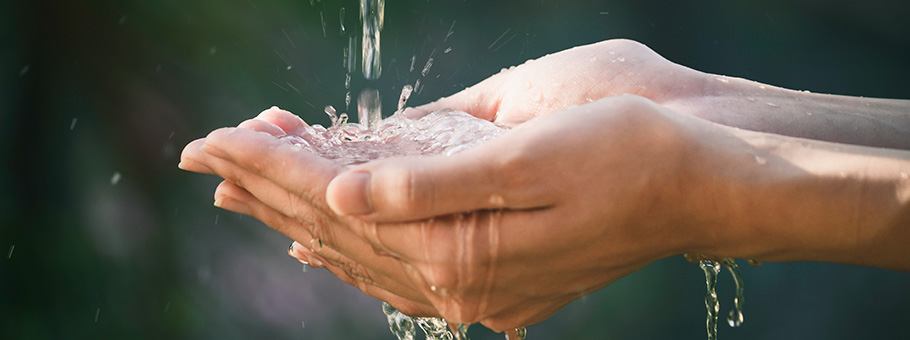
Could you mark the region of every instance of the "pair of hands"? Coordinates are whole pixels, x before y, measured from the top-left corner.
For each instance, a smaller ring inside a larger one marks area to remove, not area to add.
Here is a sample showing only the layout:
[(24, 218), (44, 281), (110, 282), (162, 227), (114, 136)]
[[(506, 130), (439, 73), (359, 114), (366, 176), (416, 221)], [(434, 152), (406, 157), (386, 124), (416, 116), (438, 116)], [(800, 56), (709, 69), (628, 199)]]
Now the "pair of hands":
[(291, 113), (272, 108), (234, 128), (219, 129), (185, 147), (180, 168), (225, 177), (214, 193), (217, 207), (253, 216), (295, 240), (291, 254), (313, 266), (325, 267), (341, 279), (411, 315), (441, 316), (452, 322), (479, 323), (500, 331), (540, 322), (570, 302), (663, 257), (684, 252), (679, 235), (688, 234), (673, 223), (684, 216), (664, 204), (684, 199), (675, 188), (692, 179), (681, 172), (689, 138), (685, 125), (708, 125), (655, 104), (698, 94), (702, 74), (671, 63), (640, 44), (628, 41), (610, 41), (560, 52), (502, 72), (462, 92), (406, 113), (413, 116), (443, 108), (459, 109), (481, 118), (517, 127), (485, 145), (451, 156), (379, 160), (347, 168), (296, 148), (279, 137), (299, 134), (307, 124)]
[(323, 267), (350, 284), (409, 315), (438, 316), (457, 323), (480, 323), (500, 332), (540, 322), (570, 302), (665, 256), (715, 250), (710, 243), (722, 242), (704, 208), (719, 189), (710, 185), (711, 167), (721, 165), (729, 171), (754, 168), (750, 145), (737, 136), (737, 130), (708, 122), (725, 120), (705, 106), (716, 78), (667, 61), (643, 45), (625, 40), (613, 40), (549, 55), (502, 72), (456, 95), (405, 112), (415, 117), (440, 108), (452, 108), (515, 128), (490, 142), (451, 156), (384, 159), (347, 167), (319, 157), (287, 142), (280, 136), (300, 134), (307, 124), (291, 113), (273, 107), (234, 128), (219, 129), (187, 145), (181, 157), (181, 169), (217, 175), (225, 179), (215, 191), (215, 206), (253, 216), (295, 240), (290, 255), (315, 267)]

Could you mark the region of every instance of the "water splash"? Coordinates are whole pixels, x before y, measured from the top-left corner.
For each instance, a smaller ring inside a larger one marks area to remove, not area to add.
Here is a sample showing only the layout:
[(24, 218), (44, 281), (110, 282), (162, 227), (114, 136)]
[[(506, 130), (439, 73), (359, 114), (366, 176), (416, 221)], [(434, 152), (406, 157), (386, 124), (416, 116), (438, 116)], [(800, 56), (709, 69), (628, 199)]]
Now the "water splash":
[(416, 335), (416, 331), (413, 320), (409, 317), (400, 312), (387, 303), (383, 301), (382, 306), (383, 313), (386, 315), (391, 332), (396, 336), (398, 340), (413, 340)]
[(719, 309), (719, 303), (715, 289), (717, 277), (720, 271), (720, 263), (710, 260), (703, 260), (699, 262), (700, 267), (705, 273), (707, 289), (705, 299), (705, 304), (707, 311), (707, 317), (706, 321), (707, 335), (708, 340), (717, 340), (717, 321)]
[(331, 127), (327, 128), (317, 125), (309, 126), (299, 135), (290, 135), (283, 137), (292, 143), (325, 158), (332, 159), (343, 164), (354, 164), (382, 158), (401, 156), (415, 156), (439, 154), (448, 155), (471, 148), (494, 138), (505, 132), (505, 128), (460, 111), (448, 110), (436, 111), (418, 119), (412, 119), (396, 114), (384, 120), (378, 121), (374, 128), (368, 128), (361, 124), (347, 123), (347, 114), (337, 114), (334, 108), (327, 106), (326, 111), (333, 123)]
[(391, 332), (396, 336), (398, 340), (414, 340), (417, 335), (415, 324), (419, 327), (424, 334), (427, 340), (469, 340), (467, 333), (468, 326), (459, 323), (454, 333), (449, 329), (448, 324), (445, 320), (437, 318), (416, 317), (412, 318), (402, 313), (387, 303), (383, 301), (382, 309), (387, 318)]
[[(299, 135), (290, 135), (283, 137), (291, 143), (316, 154), (343, 164), (355, 164), (377, 159), (399, 156), (450, 155), (468, 149), (495, 138), (505, 132), (506, 128), (456, 110), (439, 110), (417, 119), (406, 118), (402, 113), (413, 88), (408, 85), (403, 88), (399, 99), (397, 112), (384, 120), (378, 119), (374, 122), (361, 116), (361, 124), (348, 123), (346, 113), (338, 114), (331, 105), (324, 109), (333, 124), (328, 128), (318, 125), (307, 126)], [(416, 336), (416, 325), (424, 332), (428, 339), (451, 340), (468, 340), (468, 325), (460, 324), (451, 331), (445, 320), (436, 318), (410, 318), (384, 302), (382, 308), (392, 332), (399, 340), (412, 339)], [(525, 328), (515, 329), (518, 339), (524, 339), (526, 332)], [(371, 103), (369, 99), (358, 101), (358, 106)], [(362, 109), (365, 114), (370, 115), (370, 110)], [(375, 94), (378, 100), (378, 90)]]

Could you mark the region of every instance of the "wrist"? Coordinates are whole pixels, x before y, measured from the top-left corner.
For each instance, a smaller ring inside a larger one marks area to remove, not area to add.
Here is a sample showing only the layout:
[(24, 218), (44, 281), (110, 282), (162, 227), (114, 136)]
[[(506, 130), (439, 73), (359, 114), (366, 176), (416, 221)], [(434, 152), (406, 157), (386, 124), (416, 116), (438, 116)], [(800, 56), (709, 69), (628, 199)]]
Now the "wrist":
[(907, 115), (910, 110), (910, 100), (867, 98), (813, 93), (782, 88), (739, 78), (705, 74), (701, 93), (687, 97), (680, 98), (664, 103), (669, 107), (720, 124), (755, 131), (840, 143), (910, 150), (910, 120)]
[(908, 270), (908, 265), (899, 252), (910, 238), (910, 232), (906, 226), (910, 221), (910, 184), (907, 178), (910, 165), (910, 155), (905, 152), (827, 143), (745, 131), (735, 131), (730, 134), (739, 142), (731, 141), (721, 146), (714, 145), (711, 153), (723, 156), (704, 163), (701, 195), (711, 197), (693, 208), (702, 237), (692, 248), (691, 252), (716, 257), (733, 257), (769, 261), (822, 261), (865, 265)]

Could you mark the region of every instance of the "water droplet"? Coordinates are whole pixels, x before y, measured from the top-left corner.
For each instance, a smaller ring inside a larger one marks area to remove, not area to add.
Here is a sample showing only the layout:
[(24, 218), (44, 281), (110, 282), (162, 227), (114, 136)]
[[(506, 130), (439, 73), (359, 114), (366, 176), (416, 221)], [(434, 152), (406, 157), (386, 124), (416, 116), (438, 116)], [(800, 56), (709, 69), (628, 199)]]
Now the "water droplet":
[(542, 90), (538, 88), (535, 88), (529, 92), (529, 100), (530, 100), (534, 102), (539, 103), (543, 101), (544, 97)]
[(301, 322), (301, 328), (305, 328), (305, 322), (303, 319)]
[(14, 251), (15, 247), (14, 243), (13, 245), (11, 245), (9, 250), (8, 253), (7, 259), (11, 259), (11, 257)]
[(744, 298), (744, 285), (737, 265), (733, 259), (729, 258), (725, 258), (723, 261), (724, 266), (727, 268), (734, 280), (735, 286), (734, 308), (729, 313), (727, 320), (730, 327), (737, 327), (741, 326), (744, 320), (743, 310)]
[(757, 99), (751, 97), (747, 97), (747, 101), (748, 100), (752, 102), (753, 102)]
[(901, 179), (906, 179), (910, 178), (910, 174), (909, 176), (908, 173), (905, 172), (901, 172), (900, 175)]
[(76, 124), (77, 120), (76, 116), (75, 118), (74, 116), (71, 122), (70, 127), (70, 128), (68, 129), (73, 130)]
[(716, 77), (715, 79), (720, 82), (723, 83), (729, 83), (729, 81), (726, 77), (720, 76), (722, 77)]
[(759, 85), (759, 89), (760, 89), (764, 90), (768, 88), (764, 85)]
[(155, 73), (158, 74), (160, 73), (162, 67), (161, 64), (158, 64), (155, 70)]
[(100, 308), (98, 308), (97, 307), (96, 312), (94, 316), (94, 322), (97, 323), (100, 313)]
[(119, 172), (115, 172), (112, 176), (110, 180), (110, 184), (113, 185), (117, 185), (121, 179), (122, 176), (121, 175)]
[(126, 21), (127, 19), (127, 15), (123, 15), (119, 20), (118, 23), (119, 25), (123, 25)]
[(19, 76), (21, 79), (30, 69), (30, 64), (26, 64), (20, 69)]
[(339, 13), (340, 33), (340, 35), (344, 35), (346, 30), (345, 27), (344, 23), (345, 15), (345, 8), (341, 6)]
[(397, 111), (402, 111), (405, 107), (408, 99), (413, 91), (413, 87), (410, 85), (405, 85), (402, 89), (399, 99), (398, 104)]
[(354, 52), (357, 49), (356, 42), (352, 34), (348, 39), (348, 46), (343, 50), (344, 54), (344, 63), (348, 74), (354, 73), (356, 70), (356, 53)]
[(324, 18), (324, 14), (321, 10), (319, 13), (321, 22), (321, 26), (324, 38), (327, 37), (326, 28), (326, 23)]
[(209, 50), (210, 55), (215, 55), (215, 54), (217, 51), (217, 47), (215, 46), (211, 46)]
[(516, 334), (518, 338), (518, 340), (522, 340), (526, 339), (527, 335), (527, 329), (524, 327), (520, 327), (515, 329)]
[(778, 107), (779, 105), (775, 103), (769, 102), (765, 103), (769, 106), (774, 107)]
[(447, 54), (453, 50), (453, 48), (451, 47), (449, 47), (444, 50), (444, 54)]
[(620, 62), (624, 62), (625, 60), (625, 58), (623, 57), (617, 57), (616, 60)]
[(433, 64), (433, 57), (429, 58), (425, 66), (421, 72), (421, 75), (425, 77), (429, 72)]
[(811, 112), (806, 112), (807, 117), (808, 116), (812, 116), (814, 114)]
[(589, 60), (592, 62), (596, 62), (597, 60), (597, 59), (596, 55), (592, 55)]
[(756, 154), (755, 153), (754, 158), (755, 162), (760, 165), (764, 165), (767, 163), (767, 159)]

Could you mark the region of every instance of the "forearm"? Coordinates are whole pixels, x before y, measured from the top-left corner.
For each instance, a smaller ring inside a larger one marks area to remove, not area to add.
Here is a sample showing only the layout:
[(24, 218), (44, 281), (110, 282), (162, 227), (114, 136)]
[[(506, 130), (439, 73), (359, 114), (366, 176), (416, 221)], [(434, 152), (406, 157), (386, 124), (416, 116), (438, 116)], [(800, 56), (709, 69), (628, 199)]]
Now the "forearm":
[(741, 152), (747, 156), (725, 160), (728, 171), (714, 172), (711, 194), (727, 206), (717, 211), (702, 211), (707, 216), (713, 216), (705, 228), (716, 228), (715, 244), (706, 245), (705, 253), (721, 256), (730, 256), (767, 261), (821, 261), (854, 264), (910, 271), (907, 247), (910, 239), (910, 152), (897, 150), (834, 144), (737, 130), (734, 134), (752, 151)]
[(704, 94), (695, 98), (685, 98), (667, 104), (672, 107), (721, 124), (751, 130), (840, 143), (910, 150), (910, 100), (868, 98), (820, 94), (784, 89), (739, 78), (705, 75)]

